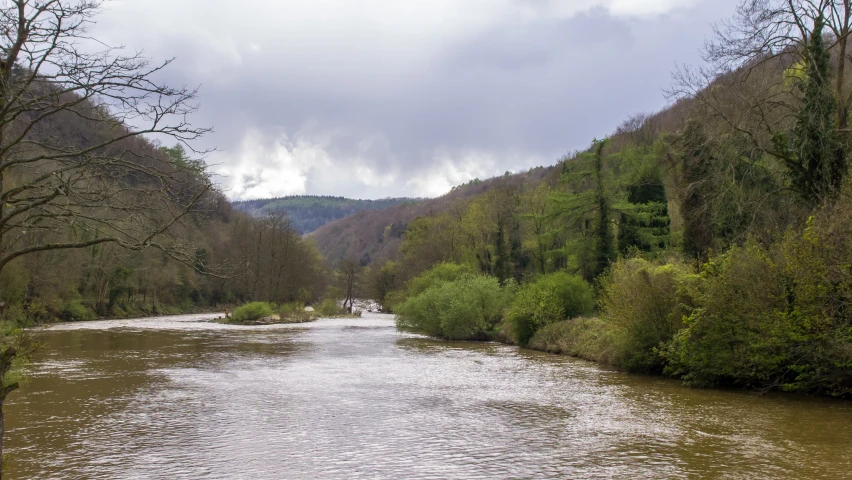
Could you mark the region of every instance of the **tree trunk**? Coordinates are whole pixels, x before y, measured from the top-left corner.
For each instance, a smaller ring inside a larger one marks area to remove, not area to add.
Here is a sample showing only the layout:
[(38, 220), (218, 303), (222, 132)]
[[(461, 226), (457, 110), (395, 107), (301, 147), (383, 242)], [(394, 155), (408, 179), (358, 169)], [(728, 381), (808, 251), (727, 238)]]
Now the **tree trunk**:
[(848, 128), (848, 102), (844, 96), (845, 72), (850, 18), (852, 10), (847, 0), (844, 6), (844, 22), (841, 26), (839, 46), (836, 85), (836, 96), (838, 104), (838, 124), (839, 130), (844, 131)]

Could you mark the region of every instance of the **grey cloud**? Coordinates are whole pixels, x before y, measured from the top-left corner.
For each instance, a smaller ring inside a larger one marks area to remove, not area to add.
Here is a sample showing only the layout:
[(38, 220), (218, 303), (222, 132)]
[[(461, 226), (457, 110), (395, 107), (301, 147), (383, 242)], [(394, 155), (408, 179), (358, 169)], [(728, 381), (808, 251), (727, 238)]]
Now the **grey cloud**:
[[(220, 54), (211, 56), (211, 37), (166, 31), (148, 51), (179, 58), (166, 74), (168, 82), (201, 85), (201, 107), (195, 123), (214, 126), (216, 132), (203, 142), (223, 149), (210, 160), (230, 168), (232, 177), (222, 183), (241, 182), (247, 188), (255, 187), (276, 168), (302, 168), (289, 177), (307, 193), (376, 197), (405, 194), (422, 195), (426, 191), (410, 191), (410, 179), (441, 175), (452, 166), (469, 169), (445, 177), (461, 179), (554, 162), (562, 153), (588, 145), (591, 139), (611, 132), (628, 114), (659, 109), (665, 104), (660, 90), (668, 84), (675, 62), (693, 62), (709, 30), (709, 22), (732, 13), (735, 0), (704, 2), (663, 15), (640, 17), (613, 16), (599, 8), (567, 18), (536, 16), (526, 19), (505, 17), (485, 28), (447, 40), (436, 33), (427, 54), (394, 50), (392, 36), (334, 51), (317, 44), (276, 42), (276, 32), (257, 32), (257, 50), (251, 47), (252, 32), (236, 32), (232, 40), (223, 35), (214, 46)], [(554, 0), (521, 0), (527, 7), (546, 12), (560, 5)], [(147, 46), (143, 31), (122, 41), (130, 46)], [(252, 159), (246, 141), (265, 144), (252, 151), (265, 157)], [(313, 168), (302, 163), (320, 158), (331, 163)], [(285, 137), (290, 145), (271, 147)]]

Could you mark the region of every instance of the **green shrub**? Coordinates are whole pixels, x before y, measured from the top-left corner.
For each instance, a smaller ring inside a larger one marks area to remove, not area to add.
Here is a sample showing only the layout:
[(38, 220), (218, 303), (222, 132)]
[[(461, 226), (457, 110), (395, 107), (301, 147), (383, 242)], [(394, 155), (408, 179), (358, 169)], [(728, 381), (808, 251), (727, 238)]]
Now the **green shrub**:
[(676, 334), (670, 346), (661, 351), (667, 363), (666, 372), (684, 379), (687, 383), (697, 386), (709, 386), (728, 384), (757, 387), (773, 384), (776, 373), (783, 371), (788, 354), (784, 352), (789, 344), (785, 338), (776, 312), (783, 312), (787, 294), (782, 270), (771, 259), (766, 251), (753, 244), (742, 247), (734, 247), (718, 259), (711, 259), (702, 269), (698, 305), (687, 318), (685, 327)]
[(398, 328), (423, 333), (430, 336), (443, 337), (440, 314), (445, 308), (449, 300), (450, 292), (441, 288), (443, 285), (438, 285), (405, 300), (396, 309), (396, 324)]
[(70, 299), (62, 302), (58, 315), (61, 320), (66, 321), (77, 321), (92, 320), (98, 317), (97, 316), (94, 311), (84, 305), (80, 299)]
[(454, 281), (438, 282), (416, 296), (410, 297), (397, 308), (397, 324), (399, 328), (417, 331), (433, 336), (454, 340), (479, 340), (488, 338), (492, 334), (502, 318), (503, 311), (509, 302), (509, 293), (501, 287), (498, 280), (492, 277), (469, 275), (465, 275)]
[(515, 336), (519, 345), (525, 346), (539, 328), (563, 320), (592, 313), (595, 304), (593, 288), (580, 277), (561, 272), (540, 276), (535, 282), (523, 285), (515, 296), (509, 312), (509, 318), (514, 330)]
[(700, 306), (688, 318), (686, 328), (677, 334), (670, 347), (664, 351), (668, 373), (682, 378), (688, 383), (700, 386), (713, 386), (723, 384), (851, 397), (852, 391), (852, 324), (848, 306), (852, 303), (852, 199), (844, 198), (810, 219), (804, 231), (793, 232), (767, 250), (750, 241), (746, 246), (733, 248), (720, 257), (707, 263), (702, 270)]
[(406, 292), (403, 290), (395, 290), (390, 292), (386, 294), (385, 300), (382, 306), (383, 311), (387, 313), (395, 313), (399, 304), (400, 306), (405, 300), (406, 296)]
[(690, 314), (695, 305), (696, 284), (699, 278), (689, 266), (679, 262), (657, 265), (639, 258), (618, 260), (600, 281), (601, 291), (601, 318), (611, 326), (613, 362), (618, 366), (631, 372), (662, 372), (665, 364), (659, 350), (666, 347), (683, 325), (683, 317)]
[(109, 312), (109, 316), (113, 318), (125, 318), (128, 316), (127, 313), (120, 305), (117, 304), (112, 306)]
[(784, 342), (788, 343), (789, 373), (783, 380), (781, 387), (786, 390), (852, 397), (852, 333), (852, 212), (852, 199), (848, 191), (839, 201), (810, 219), (804, 232), (788, 235), (782, 246), (786, 279), (785, 286), (787, 302), (783, 311), (778, 312), (777, 328)]
[(429, 289), (442, 283), (455, 281), (464, 276), (475, 275), (473, 269), (469, 266), (446, 262), (436, 265), (412, 279), (408, 281), (404, 288), (395, 290), (387, 293), (385, 300), (382, 306), (385, 312), (390, 312), (397, 313), (399, 308), (406, 300), (417, 296)]
[(339, 315), (343, 313), (343, 309), (339, 306), (336, 300), (332, 299), (325, 299), (316, 307), (316, 311), (323, 317), (327, 317)]
[(231, 316), (233, 321), (241, 322), (244, 321), (250, 321), (273, 315), (274, 312), (272, 306), (266, 302), (251, 302), (235, 308)]
[(433, 287), (439, 284), (447, 282), (452, 282), (466, 276), (474, 275), (474, 271), (470, 266), (451, 263), (441, 263), (424, 272), (420, 275), (409, 281), (406, 287), (406, 296), (410, 298), (420, 294)]

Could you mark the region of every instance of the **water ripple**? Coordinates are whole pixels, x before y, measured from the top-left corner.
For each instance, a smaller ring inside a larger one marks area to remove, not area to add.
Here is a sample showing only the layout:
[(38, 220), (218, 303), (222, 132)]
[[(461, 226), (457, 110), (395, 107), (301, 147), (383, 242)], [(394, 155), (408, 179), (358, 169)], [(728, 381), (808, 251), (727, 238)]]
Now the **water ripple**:
[(743, 393), (691, 390), (667, 380), (620, 374), (578, 360), (524, 351), (502, 345), (442, 342), (395, 331), (391, 317), (371, 314), (361, 319), (324, 320), (299, 326), (235, 327), (210, 323), (205, 315), (62, 325), (36, 333), (49, 347), (33, 365), (31, 383), (13, 396), (9, 408), (9, 449), (14, 456), (7, 478), (166, 479), (295, 479), (694, 478), (839, 478), (852, 469), (852, 409), (847, 404), (789, 397), (758, 398)]

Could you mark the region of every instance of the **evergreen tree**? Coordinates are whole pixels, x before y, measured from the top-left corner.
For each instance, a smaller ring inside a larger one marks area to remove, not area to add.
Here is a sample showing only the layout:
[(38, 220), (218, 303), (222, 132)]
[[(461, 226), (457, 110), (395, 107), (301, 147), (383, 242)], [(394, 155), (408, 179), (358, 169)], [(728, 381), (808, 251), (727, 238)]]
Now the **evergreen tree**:
[(570, 270), (578, 271), (587, 281), (592, 281), (605, 270), (617, 255), (614, 229), (612, 219), (614, 198), (618, 193), (618, 189), (613, 180), (614, 171), (610, 166), (604, 164), (614, 159), (604, 157), (605, 140), (595, 140), (591, 151), (564, 161), (562, 179), (564, 192), (553, 196), (554, 212), (565, 230), (562, 236), (568, 240), (563, 249)]
[(714, 190), (714, 182), (711, 166), (715, 161), (709, 140), (701, 124), (694, 120), (689, 120), (683, 132), (675, 142), (675, 146), (678, 151), (678, 179), (681, 186), (679, 198), (680, 210), (683, 221), (682, 247), (685, 253), (700, 259), (705, 259), (708, 252), (714, 245), (715, 241), (714, 223), (715, 219), (708, 200)]
[(605, 190), (603, 175), (603, 151), (606, 141), (596, 141), (594, 159), (594, 176), (596, 184), (595, 194), (597, 206), (596, 247), (595, 264), (593, 274), (594, 278), (603, 273), (612, 261), (616, 258), (615, 241), (610, 214), (610, 202)]

